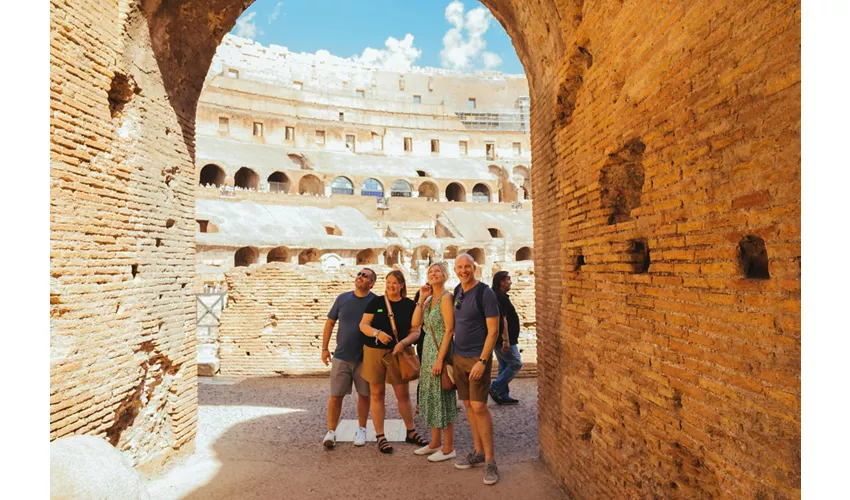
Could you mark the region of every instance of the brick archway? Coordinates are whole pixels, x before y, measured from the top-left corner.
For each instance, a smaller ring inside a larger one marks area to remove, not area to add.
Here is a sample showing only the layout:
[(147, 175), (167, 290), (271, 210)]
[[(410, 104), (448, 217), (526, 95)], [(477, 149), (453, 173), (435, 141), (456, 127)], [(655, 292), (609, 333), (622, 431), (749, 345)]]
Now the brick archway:
[[(730, 0), (678, 8), (663, 8), (655, 2), (518, 2), (483, 0), (510, 35), (528, 77), (531, 102), (533, 223), (536, 269), (540, 400), (539, 429), (542, 459), (577, 497), (672, 496), (674, 490), (697, 496), (794, 496), (800, 482), (800, 193), (799, 4)], [(51, 246), (76, 250), (51, 259), (51, 385), (58, 396), (76, 390), (110, 393), (90, 412), (91, 397), (78, 396), (55, 414), (50, 439), (79, 432), (107, 435), (138, 464), (156, 463), (169, 457), (154, 450), (177, 450), (192, 442), (196, 410), (195, 351), (183, 326), (192, 324), (194, 185), (194, 120), (198, 97), (216, 46), (248, 5), (236, 0), (185, 1), (109, 5), (53, 4), (51, 8), (52, 75), (51, 118), (61, 125), (51, 132)], [(736, 255), (742, 234), (763, 240), (770, 279), (751, 280), (739, 272)], [(81, 344), (76, 332), (104, 310), (125, 311), (109, 324), (109, 348)], [(612, 199), (637, 166), (645, 170), (645, 181), (630, 184), (628, 213), (606, 213), (601, 190)], [(141, 396), (125, 387), (152, 387), (144, 401), (158, 411), (154, 433), (136, 416)], [(72, 371), (77, 363), (105, 377), (99, 387), (80, 388)], [(648, 272), (634, 274), (635, 241), (647, 241), (643, 251), (653, 260)], [(166, 264), (168, 279), (147, 279), (146, 271)], [(86, 26), (111, 38), (69, 36)], [(76, 281), (82, 274), (94, 285), (83, 293)], [(735, 448), (734, 457), (716, 452)]]

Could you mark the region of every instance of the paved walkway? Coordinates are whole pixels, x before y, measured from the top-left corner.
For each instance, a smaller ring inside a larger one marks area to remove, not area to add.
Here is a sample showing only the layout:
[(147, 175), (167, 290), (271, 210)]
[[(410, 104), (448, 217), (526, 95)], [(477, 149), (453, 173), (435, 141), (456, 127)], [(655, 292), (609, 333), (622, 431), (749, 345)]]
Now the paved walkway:
[[(199, 385), (199, 424), (195, 453), (172, 466), (165, 475), (151, 480), (148, 486), (153, 499), (321, 499), (334, 498), (380, 500), (465, 498), (550, 499), (566, 498), (540, 461), (537, 437), (537, 379), (518, 379), (511, 384), (512, 395), (522, 402), (517, 406), (500, 406), (490, 403), (496, 432), (495, 445), (502, 480), (495, 486), (483, 485), (483, 468), (456, 470), (452, 461), (433, 463), (413, 454), (414, 445), (394, 443), (395, 454), (385, 455), (378, 452), (374, 441), (359, 449), (348, 443), (338, 443), (335, 450), (327, 451), (320, 445), (326, 429), (327, 378), (299, 378), (225, 379), (202, 379)], [(456, 449), (465, 452), (473, 448), (465, 412), (461, 412), (456, 427)], [(387, 419), (400, 419), (392, 391), (387, 390)], [(356, 419), (356, 410), (352, 397), (346, 397), (341, 418)], [(428, 431), (417, 416), (417, 427), (421, 435)], [(415, 398), (415, 384), (411, 384), (411, 391)]]

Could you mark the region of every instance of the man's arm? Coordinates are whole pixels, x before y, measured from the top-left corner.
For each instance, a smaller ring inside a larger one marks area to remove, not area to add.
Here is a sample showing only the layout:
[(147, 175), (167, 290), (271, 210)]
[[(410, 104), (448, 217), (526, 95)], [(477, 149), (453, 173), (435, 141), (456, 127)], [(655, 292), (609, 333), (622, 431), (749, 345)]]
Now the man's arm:
[[(488, 333), (480, 358), (486, 360), (487, 360), (492, 356), (492, 352), (499, 335), (499, 322), (500, 316), (495, 316), (491, 317), (487, 317), (486, 321)], [(484, 372), (485, 368), (485, 364), (478, 361), (470, 371), (469, 380), (476, 380), (480, 379)]]
[(331, 355), (328, 349), (331, 335), (336, 322), (335, 320), (328, 318), (325, 323), (323, 332), (322, 343), (322, 349), (321, 358), (323, 363), (328, 366)]

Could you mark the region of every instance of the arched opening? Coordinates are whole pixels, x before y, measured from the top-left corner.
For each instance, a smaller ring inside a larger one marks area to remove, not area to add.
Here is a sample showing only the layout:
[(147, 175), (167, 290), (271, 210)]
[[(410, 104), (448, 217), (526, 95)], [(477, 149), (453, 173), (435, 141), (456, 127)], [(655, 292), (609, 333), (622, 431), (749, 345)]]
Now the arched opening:
[(439, 193), (437, 185), (430, 181), (426, 181), (419, 185), (418, 191), (419, 195), (419, 198), (423, 198), (432, 201), (438, 201), (439, 197)]
[(409, 183), (400, 179), (393, 182), (391, 186), (391, 197), (411, 197), (411, 188)]
[(430, 176), (426, 171), (422, 170), (416, 170), (418, 176), (421, 177), (430, 177)]
[(354, 193), (353, 182), (346, 177), (342, 176), (337, 176), (334, 180), (331, 187), (332, 189), (332, 194), (347, 195), (353, 195)]
[(304, 170), (308, 169), (306, 162), (303, 156), (296, 154), (292, 153), (287, 156), (291, 162), (296, 169)]
[(452, 245), (445, 247), (444, 254), (444, 258), (447, 259), (454, 259), (458, 256), (459, 250), (458, 246)]
[(500, 229), (492, 227), (488, 227), (488, 231), (490, 234), (491, 238), (504, 238), (504, 234), (503, 233)]
[(225, 184), (226, 175), (224, 170), (216, 164), (209, 164), (201, 168), (199, 185), (204, 186), (211, 185), (219, 188)]
[(515, 261), (529, 261), (533, 260), (533, 249), (529, 247), (522, 247), (516, 251)]
[(269, 191), (279, 193), (289, 193), (291, 185), (290, 180), (283, 172), (276, 171), (268, 177)]
[(530, 173), (527, 167), (521, 165), (514, 167), (512, 174), (512, 182), (518, 186), (519, 196), (521, 200), (525, 200), (530, 199), (531, 184), (530, 181)]
[(234, 267), (246, 267), (257, 263), (259, 256), (259, 252), (257, 248), (253, 247), (242, 247), (235, 252), (234, 257)]
[(490, 201), (490, 190), (488, 186), (482, 183), (477, 183), (473, 188), (473, 193), (472, 197), (474, 202), (479, 203), (486, 203)]
[(400, 266), (404, 266), (404, 253), (402, 248), (398, 246), (393, 246), (384, 251), (384, 263), (387, 267)]
[(363, 265), (376, 264), (378, 263), (377, 254), (373, 249), (366, 249), (357, 253), (356, 258), (356, 265)]
[(290, 253), (288, 248), (284, 246), (280, 246), (273, 249), (268, 253), (267, 258), (267, 262), (289, 262), (290, 258)]
[(368, 178), (362, 183), (360, 191), (360, 195), (363, 196), (384, 197), (384, 189), (382, 184), (376, 179), (372, 178)]
[(413, 250), (412, 260), (414, 264), (418, 264), (419, 261), (427, 261), (428, 266), (435, 261), (435, 254), (434, 250), (429, 247), (425, 246), (419, 246)]
[(455, 182), (452, 182), (447, 186), (446, 191), (446, 198), (448, 201), (461, 202), (466, 202), (465, 188), (460, 184)]
[(299, 254), (298, 259), (299, 266), (310, 263), (315, 263), (320, 261), (320, 255), (318, 250), (314, 248), (311, 248), (302, 250)]
[(493, 175), (497, 181), (500, 181), (503, 175), (503, 168), (497, 165), (489, 165), (488, 168), (489, 173)]
[(308, 174), (301, 178), (299, 182), (299, 194), (306, 195), (315, 195), (320, 196), (324, 194), (324, 184), (319, 178), (312, 174)]
[(234, 177), (234, 185), (243, 189), (257, 190), (259, 183), (259, 175), (253, 170), (246, 167), (241, 167), (236, 173)]
[(483, 249), (478, 247), (469, 249), (462, 253), (468, 253), (479, 266), (485, 264), (485, 253)]

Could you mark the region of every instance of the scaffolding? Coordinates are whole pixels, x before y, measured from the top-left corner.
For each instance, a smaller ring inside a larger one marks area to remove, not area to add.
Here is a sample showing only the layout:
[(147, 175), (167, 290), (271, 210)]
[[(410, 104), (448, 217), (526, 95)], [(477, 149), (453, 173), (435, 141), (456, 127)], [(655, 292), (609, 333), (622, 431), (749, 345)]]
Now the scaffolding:
[(480, 111), (470, 111), (456, 112), (457, 116), (468, 129), (477, 130), (514, 131), (528, 132), (530, 128), (529, 120), (530, 98), (527, 96), (521, 96), (516, 100), (515, 107), (511, 109)]

